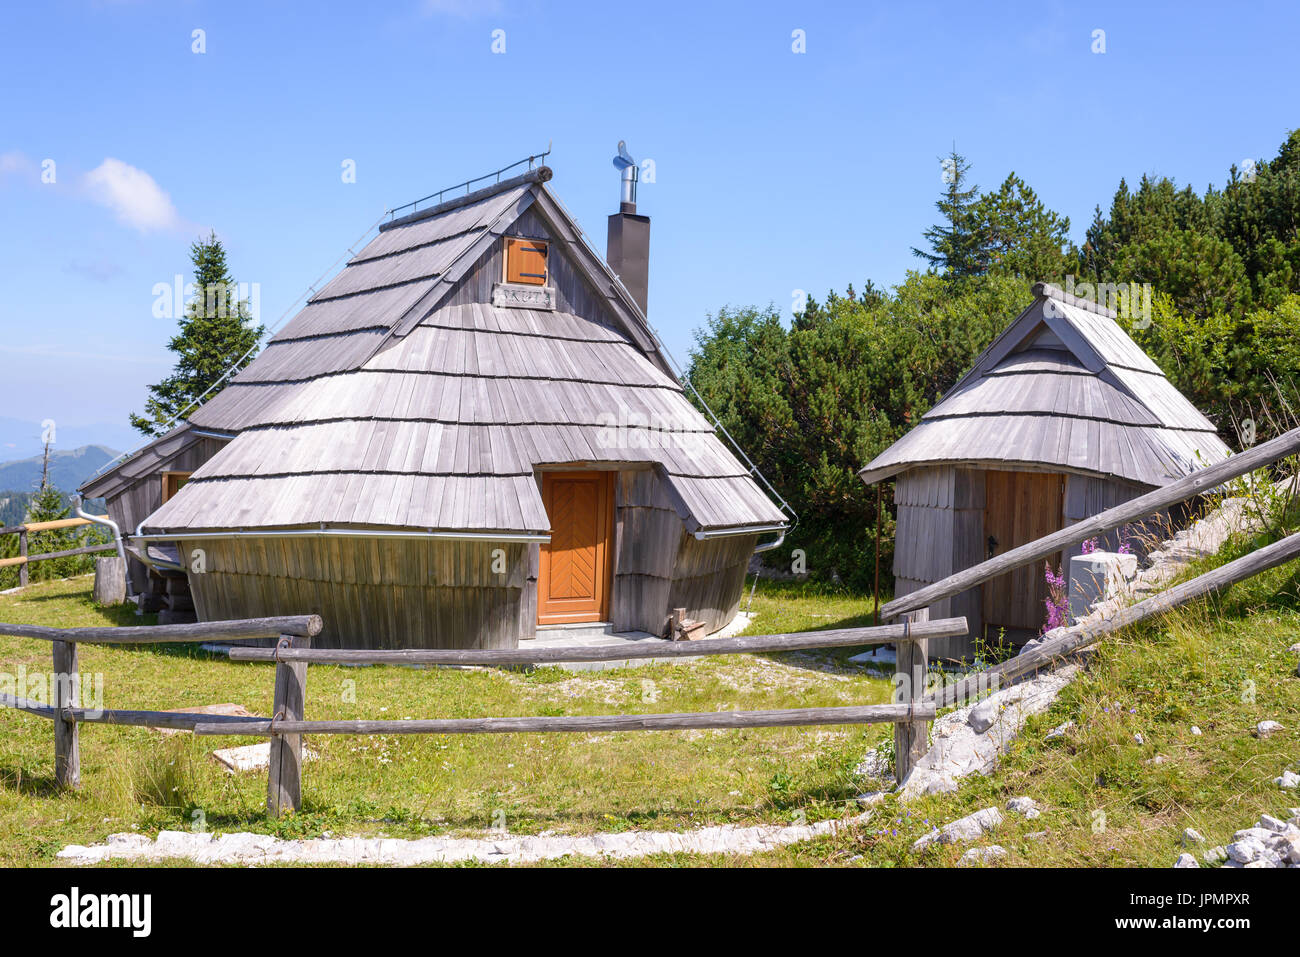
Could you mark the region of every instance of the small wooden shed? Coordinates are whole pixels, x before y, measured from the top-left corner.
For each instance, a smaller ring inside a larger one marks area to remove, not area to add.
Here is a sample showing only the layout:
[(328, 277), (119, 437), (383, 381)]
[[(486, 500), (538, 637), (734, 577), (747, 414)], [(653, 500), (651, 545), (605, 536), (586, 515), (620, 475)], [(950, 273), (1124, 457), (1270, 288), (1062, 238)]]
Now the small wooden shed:
[[(625, 285), (592, 248), (548, 187), (551, 171), (543, 167), (387, 223), (241, 373), (169, 435), (91, 482), (145, 559), (151, 546), (170, 544), (179, 552), (201, 620), (319, 612), (325, 620), (324, 647), (512, 647), (542, 626), (608, 622), (615, 631), (659, 632), (674, 607), (715, 631), (736, 615), (750, 556), (763, 536), (780, 535), (788, 520), (686, 396), (628, 286), (645, 292), (644, 273)], [(621, 253), (645, 269), (649, 221), (626, 201), (609, 224)], [(183, 460), (187, 470), (167, 496), (165, 471)]]
[[(1035, 299), (979, 357), (974, 365), (918, 424), (859, 472), (868, 486), (895, 477), (896, 531), (894, 567), (895, 594), (899, 596), (1169, 483), (1231, 454), (1211, 423), (1174, 386), (1116, 322), (1112, 311), (1043, 283), (1034, 285)], [(966, 615), (973, 635), (1022, 641), (1042, 629), (1048, 592), (1041, 564), (1008, 574), (933, 606), (930, 616)], [(945, 639), (933, 653), (950, 658), (971, 657), (974, 639)], [(1128, 534), (1129, 546), (1140, 553), (1144, 538), (1136, 529)], [(1065, 571), (1076, 548), (1052, 561)], [(1121, 533), (1112, 533), (1100, 546), (1117, 549)]]

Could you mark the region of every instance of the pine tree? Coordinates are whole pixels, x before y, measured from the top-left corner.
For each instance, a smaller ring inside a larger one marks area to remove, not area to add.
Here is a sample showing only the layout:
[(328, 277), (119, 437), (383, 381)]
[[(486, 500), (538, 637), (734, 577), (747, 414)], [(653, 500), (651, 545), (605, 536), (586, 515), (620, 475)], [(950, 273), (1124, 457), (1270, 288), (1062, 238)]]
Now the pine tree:
[(964, 157), (954, 150), (942, 162), (946, 187), (942, 198), (935, 203), (945, 222), (931, 226), (923, 234), (930, 247), (929, 251), (913, 247), (912, 252), (929, 263), (930, 267), (951, 278), (960, 278), (976, 274), (978, 270), (976, 237), (972, 234), (969, 214), (978, 192), (978, 186), (965, 187), (970, 166)]
[(970, 207), (967, 214), (976, 248), (975, 267), (980, 273), (993, 272), (1035, 280), (1059, 281), (1078, 259), (1068, 239), (1069, 220), (1048, 209), (1025, 182), (1012, 172), (997, 190), (983, 194)]
[[(50, 445), (47, 440), (44, 449), (43, 471), (40, 489), (32, 497), (26, 518), (27, 523), (58, 521), (70, 517), (71, 512), (65, 503), (63, 494), (49, 482), (49, 471)], [(78, 547), (76, 532), (72, 529), (58, 529), (32, 533), (29, 543), (29, 553), (34, 555), (69, 550)], [(69, 557), (30, 564), (31, 580), (44, 580), (63, 577), (74, 574), (77, 569), (77, 557)]]
[(266, 330), (260, 325), (254, 325), (247, 301), (238, 298), (238, 285), (230, 275), (225, 248), (213, 231), (207, 239), (194, 242), (190, 248), (194, 269), (194, 295), (179, 323), (179, 332), (170, 340), (168, 348), (178, 356), (173, 373), (161, 382), (151, 386), (144, 416), (131, 414), (131, 425), (146, 435), (159, 436), (174, 418), (183, 413), (234, 365), (237, 371), (252, 361), (253, 352)]

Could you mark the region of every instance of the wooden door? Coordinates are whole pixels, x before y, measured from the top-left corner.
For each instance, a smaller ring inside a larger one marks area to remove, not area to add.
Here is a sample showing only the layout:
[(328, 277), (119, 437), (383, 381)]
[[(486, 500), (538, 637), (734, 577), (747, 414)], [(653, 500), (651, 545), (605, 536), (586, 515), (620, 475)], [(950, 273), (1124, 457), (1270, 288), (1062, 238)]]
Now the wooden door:
[(545, 472), (542, 477), (543, 500), (551, 525), (551, 541), (541, 546), (538, 585), (538, 624), (605, 621), (608, 616), (608, 597), (610, 592), (613, 516), (613, 471), (589, 472)]
[[(998, 471), (987, 471), (986, 476), (986, 502), (984, 522), (986, 557), (993, 557), (1063, 528), (1064, 476), (1060, 474)], [(1025, 631), (1037, 633), (1045, 623), (1048, 588), (1044, 578), (1044, 559), (991, 580), (984, 585), (984, 618), (990, 641), (1000, 627), (1019, 640)], [(1053, 572), (1059, 566), (1060, 554), (1051, 558)]]

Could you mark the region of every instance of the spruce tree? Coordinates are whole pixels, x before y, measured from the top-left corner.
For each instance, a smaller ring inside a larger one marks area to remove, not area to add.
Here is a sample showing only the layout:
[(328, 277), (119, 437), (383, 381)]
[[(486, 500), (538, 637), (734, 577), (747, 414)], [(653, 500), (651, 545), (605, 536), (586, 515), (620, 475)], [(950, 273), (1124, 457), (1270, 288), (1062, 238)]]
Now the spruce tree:
[(178, 356), (173, 373), (161, 382), (151, 386), (144, 415), (131, 414), (131, 425), (146, 435), (161, 435), (173, 419), (182, 414), (229, 370), (238, 363), (237, 371), (252, 361), (253, 352), (265, 331), (263, 326), (254, 324), (247, 301), (238, 297), (238, 285), (230, 274), (224, 247), (213, 231), (207, 239), (194, 242), (190, 248), (194, 270), (194, 294), (179, 321), (179, 332), (170, 340), (168, 348)]
[(942, 162), (946, 187), (942, 197), (935, 204), (945, 221), (932, 226), (922, 234), (931, 247), (929, 251), (913, 247), (912, 252), (929, 263), (930, 267), (951, 278), (961, 278), (978, 273), (977, 241), (971, 230), (970, 210), (978, 193), (978, 186), (965, 187), (970, 164), (954, 149)]

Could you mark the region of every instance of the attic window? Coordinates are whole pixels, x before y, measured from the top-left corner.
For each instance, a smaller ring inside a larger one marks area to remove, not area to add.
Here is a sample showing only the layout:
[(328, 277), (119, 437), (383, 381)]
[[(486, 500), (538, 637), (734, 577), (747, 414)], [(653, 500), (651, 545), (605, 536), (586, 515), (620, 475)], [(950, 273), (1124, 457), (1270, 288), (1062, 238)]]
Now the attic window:
[(506, 239), (506, 282), (511, 283), (538, 285), (545, 285), (547, 278), (547, 244), (542, 241), (522, 239)]
[(192, 473), (176, 471), (163, 471), (162, 476), (162, 503), (166, 503), (171, 498), (189, 481)]

